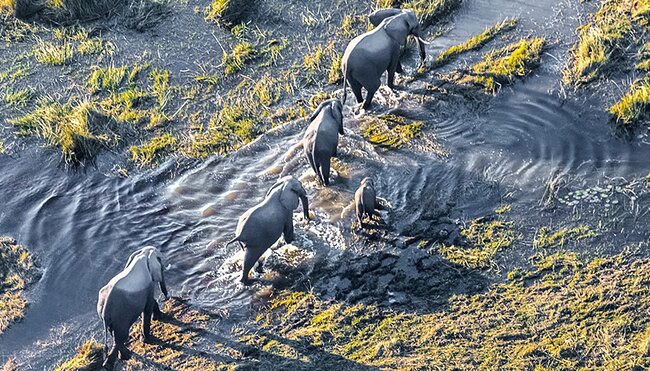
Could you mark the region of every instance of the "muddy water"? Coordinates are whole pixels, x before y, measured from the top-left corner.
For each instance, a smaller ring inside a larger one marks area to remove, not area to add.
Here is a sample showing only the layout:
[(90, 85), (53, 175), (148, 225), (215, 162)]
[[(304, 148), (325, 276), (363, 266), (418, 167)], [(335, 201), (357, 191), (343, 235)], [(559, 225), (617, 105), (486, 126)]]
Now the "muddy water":
[[(318, 188), (304, 159), (291, 148), (301, 138), (304, 121), (287, 124), (232, 155), (193, 163), (169, 161), (156, 170), (124, 179), (102, 175), (101, 171), (72, 172), (59, 167), (57, 153), (44, 149), (22, 151), (16, 158), (0, 157), (0, 233), (11, 235), (33, 250), (46, 270), (42, 280), (30, 295), (31, 303), (25, 319), (0, 337), (0, 361), (13, 353), (24, 359), (37, 358), (44, 366), (60, 357), (56, 350), (41, 356), (35, 343), (46, 339), (56, 349), (70, 350), (80, 339), (101, 332), (95, 312), (97, 290), (120, 270), (130, 252), (148, 243), (160, 247), (168, 261), (168, 285), (173, 295), (189, 298), (193, 303), (215, 310), (228, 309), (235, 319), (244, 316), (260, 285), (245, 289), (238, 283), (240, 250), (223, 245), (232, 236), (238, 216), (259, 201), (278, 176), (292, 174), (304, 182), (316, 220), (307, 224), (296, 211), (296, 247), (308, 257), (325, 250), (332, 260), (344, 249), (362, 254), (366, 244), (352, 233), (349, 206), (358, 183), (365, 176), (374, 176), (379, 192), (393, 207), (384, 217), (394, 236), (428, 236), (434, 226), (490, 213), (502, 201), (504, 194), (518, 189), (520, 196), (513, 202), (513, 208), (538, 202), (548, 178), (555, 174), (567, 174), (576, 179), (595, 181), (607, 177), (634, 177), (650, 170), (649, 144), (643, 133), (629, 141), (612, 130), (596, 101), (564, 99), (558, 83), (562, 64), (551, 55), (545, 57), (538, 73), (508, 89), (477, 110), (461, 96), (440, 100), (434, 95), (422, 97), (423, 82), (416, 82), (396, 100), (383, 90), (371, 115), (390, 111), (389, 106), (405, 117), (426, 122), (426, 134), (447, 149), (448, 157), (413, 148), (389, 152), (379, 152), (358, 136), (358, 121), (346, 106), (346, 136), (342, 138), (332, 187), (325, 189)], [(455, 19), (453, 30), (430, 46), (431, 53), (460, 41), (509, 16), (520, 16), (524, 28), (571, 35), (576, 18), (573, 2), (533, 1), (467, 1)], [(558, 26), (557, 13), (567, 16), (565, 22)], [(550, 52), (560, 55), (566, 51), (558, 48)]]

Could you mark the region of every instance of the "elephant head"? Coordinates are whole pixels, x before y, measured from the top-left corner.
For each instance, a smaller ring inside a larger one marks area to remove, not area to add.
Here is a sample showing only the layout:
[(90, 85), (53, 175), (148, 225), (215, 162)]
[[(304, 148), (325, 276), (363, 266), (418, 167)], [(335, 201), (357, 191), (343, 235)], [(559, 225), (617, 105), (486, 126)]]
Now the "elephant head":
[(417, 40), (419, 51), (420, 63), (423, 64), (426, 56), (425, 49), (425, 43), (421, 36), (421, 28), (415, 13), (411, 10), (402, 10), (401, 12), (391, 17), (385, 18), (383, 27), (388, 35), (393, 39), (402, 45), (405, 43), (407, 36), (411, 35), (415, 37)]
[(126, 265), (127, 267), (137, 258), (144, 259), (152, 281), (159, 283), (161, 290), (166, 298), (168, 297), (168, 293), (164, 277), (163, 257), (159, 250), (151, 246), (146, 246), (133, 253), (129, 258)]
[(367, 186), (374, 189), (374, 183), (373, 179), (369, 177), (365, 177), (361, 182), (361, 186)]
[(277, 181), (275, 185), (271, 187), (267, 193), (267, 197), (278, 192), (281, 205), (290, 212), (297, 208), (300, 199), (302, 204), (304, 216), (306, 220), (309, 220), (309, 210), (308, 201), (305, 189), (303, 187), (301, 182), (293, 176), (285, 176)]

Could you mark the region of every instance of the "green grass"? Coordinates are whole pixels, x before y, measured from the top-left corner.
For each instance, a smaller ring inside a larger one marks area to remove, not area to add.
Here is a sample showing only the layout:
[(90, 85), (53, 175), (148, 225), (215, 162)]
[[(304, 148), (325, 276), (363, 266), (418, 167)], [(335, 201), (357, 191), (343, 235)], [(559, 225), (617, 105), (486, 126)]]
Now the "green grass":
[(6, 331), (10, 324), (22, 318), (27, 305), (27, 301), (24, 296), (24, 289), (38, 279), (40, 273), (34, 262), (32, 255), (22, 246), (18, 244), (12, 239), (4, 236), (0, 236), (0, 335)]
[(435, 23), (446, 16), (460, 6), (462, 0), (407, 0), (402, 3), (400, 7), (407, 9), (412, 9), (417, 15), (421, 25), (425, 28)]
[(224, 73), (227, 75), (233, 74), (239, 71), (248, 63), (257, 57), (257, 51), (254, 45), (246, 41), (242, 41), (234, 46), (230, 53), (224, 53), (222, 56), (222, 65), (224, 69)]
[(10, 123), (18, 127), (21, 134), (26, 135), (37, 135), (45, 140), (49, 144), (60, 149), (66, 163), (75, 163), (87, 157), (91, 157), (95, 154), (97, 142), (105, 142), (109, 138), (92, 134), (89, 129), (90, 115), (94, 108), (90, 101), (78, 101), (72, 100), (64, 104), (59, 103), (48, 97), (39, 99), (34, 110), (21, 117), (9, 120)]
[(206, 20), (214, 22), (221, 22), (229, 26), (236, 25), (242, 21), (246, 13), (255, 3), (253, 0), (213, 0), (208, 8), (206, 16)]
[(647, 79), (643, 79), (634, 82), (630, 87), (628, 92), (617, 102), (608, 109), (608, 111), (617, 122), (626, 125), (630, 125), (646, 118), (648, 111), (650, 108), (650, 81)]
[(147, 142), (139, 146), (131, 146), (130, 149), (132, 161), (142, 167), (149, 166), (155, 166), (160, 157), (166, 153), (173, 151), (177, 142), (177, 138), (167, 133), (160, 136), (153, 137)]
[(400, 116), (388, 115), (383, 115), (378, 117), (368, 117), (360, 123), (360, 128), (364, 137), (371, 143), (380, 147), (396, 149), (401, 147), (413, 139), (420, 137), (423, 125), (420, 121), (409, 122), (404, 118)]
[(74, 58), (74, 49), (72, 45), (66, 41), (57, 44), (44, 41), (38, 40), (33, 49), (35, 59), (40, 63), (46, 65), (55, 65), (55, 66), (67, 64)]
[(438, 252), (448, 260), (454, 263), (471, 268), (488, 268), (492, 262), (493, 256), (499, 252), (511, 246), (514, 242), (516, 238), (512, 222), (500, 219), (490, 220), (488, 221), (483, 218), (479, 218), (471, 221), (469, 226), (461, 230), (461, 234), (466, 240), (470, 247), (464, 248), (453, 246), (444, 246), (439, 247)]
[(33, 89), (29, 88), (19, 90), (15, 91), (10, 89), (6, 90), (3, 96), (3, 101), (9, 106), (13, 108), (21, 108), (26, 106), (35, 98), (35, 93)]
[(109, 41), (106, 41), (100, 38), (91, 38), (86, 40), (80, 41), (77, 47), (77, 51), (80, 55), (84, 56), (99, 55), (104, 54), (109, 56), (113, 55), (116, 49), (115, 44)]
[(103, 67), (97, 68), (93, 71), (88, 79), (86, 84), (90, 89), (93, 94), (101, 91), (116, 91), (120, 86), (125, 77), (127, 70), (127, 66), (115, 67), (110, 66), (108, 67)]
[(592, 17), (589, 23), (580, 27), (577, 43), (571, 48), (571, 58), (563, 73), (563, 83), (577, 85), (587, 83), (604, 73), (616, 65), (614, 62), (624, 53), (629, 41), (626, 37), (633, 29), (634, 22), (644, 15), (643, 10), (648, 6), (646, 1), (624, 0), (606, 0), (601, 5), (599, 9)]
[(337, 84), (341, 82), (343, 78), (342, 71), (342, 55), (336, 52), (332, 57), (331, 63), (328, 72), (328, 78), (327, 82), (330, 84)]
[(461, 82), (469, 82), (482, 86), (488, 91), (494, 93), (503, 85), (512, 83), (516, 77), (523, 77), (539, 64), (540, 56), (545, 44), (545, 39), (540, 37), (534, 37), (536, 38), (524, 39), (511, 44), (501, 49), (490, 52), (485, 55), (482, 61), (474, 65), (470, 69), (469, 74), (461, 78)]
[(303, 70), (308, 74), (316, 74), (321, 71), (326, 57), (326, 49), (319, 45), (316, 47), (303, 57)]
[(151, 90), (153, 94), (157, 99), (158, 103), (161, 108), (165, 107), (170, 98), (170, 83), (171, 73), (169, 70), (165, 70), (153, 69), (150, 73), (149, 77), (151, 81)]
[(650, 260), (625, 255), (582, 261), (576, 254), (560, 252), (552, 255), (542, 255), (532, 260), (533, 267), (528, 270), (519, 269), (510, 273), (510, 281), (491, 285), (485, 293), (452, 295), (446, 308), (424, 313), (409, 313), (367, 305), (325, 300), (310, 292), (286, 292), (275, 296), (268, 308), (263, 309), (258, 317), (259, 335), (244, 335), (241, 340), (260, 349), (265, 349), (276, 357), (288, 356), (285, 349), (273, 346), (272, 339), (289, 339), (299, 353), (315, 346), (324, 351), (364, 365), (388, 369), (410, 370), (417, 369), (476, 369), (557, 370), (592, 369), (615, 370), (645, 369), (649, 367), (650, 321), (647, 315), (650, 307)]
[(598, 235), (587, 226), (581, 224), (580, 226), (573, 228), (564, 227), (559, 230), (554, 232), (548, 227), (541, 227), (537, 232), (533, 244), (534, 247), (540, 248), (561, 247), (570, 241), (579, 241), (583, 239), (596, 237)]
[(462, 53), (480, 48), (497, 36), (502, 33), (513, 29), (517, 24), (517, 19), (509, 19), (499, 23), (487, 29), (483, 32), (470, 38), (461, 44), (455, 45), (447, 49), (438, 55), (435, 60), (435, 64), (440, 65), (446, 63), (456, 56)]
[(103, 361), (103, 346), (94, 340), (88, 340), (78, 348), (74, 357), (64, 362), (55, 368), (55, 371), (81, 371), (100, 369)]
[(148, 117), (148, 110), (139, 108), (141, 104), (149, 95), (145, 92), (138, 88), (130, 88), (122, 91), (111, 93), (108, 98), (103, 100), (98, 104), (104, 113), (118, 121), (134, 124), (140, 123)]

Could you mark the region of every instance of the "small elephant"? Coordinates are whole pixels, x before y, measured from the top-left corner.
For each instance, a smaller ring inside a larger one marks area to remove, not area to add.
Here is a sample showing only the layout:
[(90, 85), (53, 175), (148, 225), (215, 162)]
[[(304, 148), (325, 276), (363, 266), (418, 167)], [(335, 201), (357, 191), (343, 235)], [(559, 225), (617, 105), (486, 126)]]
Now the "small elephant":
[(236, 236), (226, 244), (226, 246), (236, 241), (245, 252), (243, 270), (241, 282), (248, 286), (250, 282), (248, 275), (254, 265), (267, 249), (277, 241), (281, 235), (284, 235), (284, 240), (288, 243), (292, 242), (294, 237), (293, 212), (301, 200), (305, 219), (309, 221), (309, 212), (307, 194), (300, 181), (291, 175), (281, 178), (270, 188), (262, 202), (246, 211), (239, 219), (236, 231)]
[[(406, 38), (410, 35), (414, 35), (417, 39), (420, 57), (420, 63), (424, 65), (425, 53), (425, 43), (420, 37), (420, 25), (414, 12), (410, 10), (388, 9), (374, 16), (375, 20), (382, 19), (376, 28), (353, 39), (346, 48), (342, 61), (342, 68), (344, 79), (344, 88), (343, 103), (347, 98), (347, 84), (349, 83), (358, 103), (364, 102), (363, 108), (368, 109), (371, 105), (373, 97), (381, 84), (381, 75), (388, 70), (387, 84), (391, 89), (395, 89), (394, 80), (395, 74), (400, 66), (401, 48), (406, 44)], [(362, 86), (367, 92), (365, 102), (362, 96)]]
[(325, 101), (319, 105), (315, 112), (310, 117), (310, 123), (304, 135), (302, 142), (305, 155), (321, 184), (325, 186), (329, 185), (330, 169), (330, 165), (331, 157), (337, 157), (338, 135), (344, 135), (343, 119), (341, 102), (337, 99), (331, 99)]
[(168, 295), (163, 272), (163, 256), (155, 247), (148, 246), (140, 249), (131, 254), (124, 269), (112, 279), (99, 292), (97, 307), (97, 311), (104, 324), (105, 334), (105, 346), (109, 345), (106, 338), (109, 332), (114, 338), (113, 346), (104, 363), (104, 367), (112, 367), (119, 352), (120, 359), (126, 360), (132, 356), (126, 345), (129, 335), (130, 328), (142, 313), (143, 325), (142, 334), (145, 342), (151, 341), (150, 329), (152, 314), (161, 312), (154, 297), (154, 291), (155, 283), (159, 283), (161, 289), (166, 299)]
[(379, 214), (376, 210), (383, 210), (384, 208), (382, 204), (377, 201), (376, 195), (376, 191), (374, 187), (374, 182), (371, 178), (367, 177), (362, 180), (360, 185), (355, 194), (355, 201), (356, 215), (360, 226), (363, 227), (362, 218), (363, 220), (364, 215), (370, 216)]

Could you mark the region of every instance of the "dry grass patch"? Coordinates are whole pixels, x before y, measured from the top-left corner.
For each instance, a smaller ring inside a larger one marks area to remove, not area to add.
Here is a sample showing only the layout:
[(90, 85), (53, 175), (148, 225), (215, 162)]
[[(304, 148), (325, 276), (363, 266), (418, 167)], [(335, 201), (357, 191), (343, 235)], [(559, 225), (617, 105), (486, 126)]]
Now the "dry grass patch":
[(482, 86), (488, 91), (494, 93), (503, 85), (512, 83), (516, 77), (524, 77), (535, 67), (539, 64), (540, 56), (545, 44), (545, 38), (535, 37), (537, 38), (523, 39), (498, 50), (491, 51), (485, 55), (482, 61), (472, 66), (460, 80), (461, 83), (472, 83)]
[(617, 102), (608, 109), (608, 111), (617, 122), (625, 125), (629, 125), (645, 119), (650, 108), (650, 80), (646, 79), (635, 81), (630, 87), (627, 93)]
[(66, 41), (57, 44), (40, 40), (39, 39), (33, 49), (35, 59), (40, 63), (46, 65), (55, 65), (55, 66), (67, 64), (74, 58), (74, 49), (72, 45)]
[(64, 362), (55, 368), (55, 371), (88, 371), (100, 369), (103, 361), (103, 346), (94, 340), (88, 340), (77, 349), (76, 355), (72, 358)]
[(626, 255), (622, 255), (583, 262), (573, 253), (558, 253), (535, 257), (531, 271), (518, 270), (508, 282), (493, 285), (485, 293), (451, 296), (447, 309), (430, 313), (405, 313), (381, 309), (374, 306), (323, 300), (313, 293), (294, 292), (281, 294), (258, 317), (259, 325), (269, 336), (259, 340), (256, 347), (264, 347), (278, 357), (283, 350), (268, 345), (273, 339), (288, 338), (298, 351), (306, 351), (314, 346), (358, 363), (389, 369), (643, 369), (650, 366), (648, 351), (650, 327), (650, 320), (647, 316), (650, 306), (650, 260)]
[(23, 294), (24, 290), (30, 285), (39, 279), (40, 272), (34, 262), (32, 255), (23, 247), (14, 240), (4, 236), (0, 236), (0, 335), (5, 332), (12, 322), (18, 321), (23, 317), (27, 302)]

